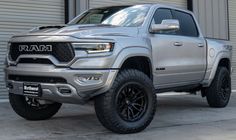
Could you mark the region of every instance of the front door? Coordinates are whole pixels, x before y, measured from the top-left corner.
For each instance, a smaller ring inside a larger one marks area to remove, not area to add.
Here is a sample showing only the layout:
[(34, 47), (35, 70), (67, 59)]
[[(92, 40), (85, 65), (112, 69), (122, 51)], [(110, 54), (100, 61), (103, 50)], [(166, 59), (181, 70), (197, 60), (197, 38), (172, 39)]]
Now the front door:
[(180, 23), (180, 30), (176, 32), (164, 32), (160, 31), (160, 32), (154, 34), (150, 34), (150, 38), (152, 46), (154, 69), (153, 68), (154, 74), (154, 82), (156, 88), (167, 88), (192, 84), (198, 83), (203, 80), (206, 68), (206, 45), (203, 37), (199, 37), (199, 33), (193, 18), (190, 14), (184, 12), (167, 9), (158, 9), (155, 14), (152, 24), (160, 24), (162, 20), (167, 19), (178, 19)]

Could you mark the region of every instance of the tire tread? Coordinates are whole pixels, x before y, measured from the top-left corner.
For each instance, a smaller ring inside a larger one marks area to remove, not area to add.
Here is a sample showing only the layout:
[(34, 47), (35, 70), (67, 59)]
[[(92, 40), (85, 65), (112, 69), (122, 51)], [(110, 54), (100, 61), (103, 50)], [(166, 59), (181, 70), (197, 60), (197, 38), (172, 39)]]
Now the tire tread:
[[(105, 127), (114, 132), (124, 134), (134, 133), (139, 132), (145, 129), (151, 122), (155, 113), (157, 104), (156, 100), (156, 96), (154, 90), (154, 88), (151, 81), (148, 76), (137, 70), (131, 69), (129, 70), (125, 70), (119, 73), (116, 79), (113, 84), (112, 88), (106, 93), (99, 96), (95, 99), (95, 108), (97, 116), (99, 120), (103, 125)], [(116, 89), (120, 82), (121, 84), (127, 77), (131, 79), (132, 80), (143, 80), (147, 85), (151, 87), (153, 93), (152, 95), (153, 101), (154, 99), (152, 106), (153, 106), (151, 112), (152, 112), (147, 119), (147, 121), (140, 126), (132, 127), (127, 127), (123, 125), (118, 121), (120, 120), (113, 119), (116, 117), (112, 110), (113, 110), (113, 107), (111, 106), (112, 102), (112, 96)]]

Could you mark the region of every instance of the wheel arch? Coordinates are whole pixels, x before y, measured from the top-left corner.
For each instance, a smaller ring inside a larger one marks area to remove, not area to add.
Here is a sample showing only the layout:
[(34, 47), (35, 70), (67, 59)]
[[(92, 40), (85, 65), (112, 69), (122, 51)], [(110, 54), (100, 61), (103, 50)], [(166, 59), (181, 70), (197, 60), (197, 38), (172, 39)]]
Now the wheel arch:
[(206, 77), (208, 82), (207, 83), (205, 86), (206, 87), (210, 86), (216, 74), (217, 69), (219, 66), (226, 67), (229, 71), (231, 74), (231, 57), (227, 54), (229, 53), (223, 53), (223, 52), (219, 54), (218, 57), (216, 57), (215, 61), (211, 69), (211, 73), (210, 71), (209, 77)]
[(152, 79), (152, 66), (151, 51), (148, 49), (144, 47), (130, 47), (128, 48), (127, 48), (122, 51), (121, 52), (116, 59), (114, 64), (113, 67), (118, 68), (121, 70), (126, 69), (124, 68), (136, 69), (145, 73), (148, 77)]
[(226, 67), (229, 72), (231, 73), (231, 62), (229, 58), (224, 58), (220, 59), (220, 60), (218, 64), (218, 67), (222, 66), (220, 67)]
[(153, 78), (152, 71), (152, 66), (151, 61), (148, 57), (144, 56), (132, 56), (134, 57), (130, 57), (125, 60), (122, 65), (120, 69), (121, 71), (127, 69), (135, 69), (140, 71), (144, 73), (151, 79)]

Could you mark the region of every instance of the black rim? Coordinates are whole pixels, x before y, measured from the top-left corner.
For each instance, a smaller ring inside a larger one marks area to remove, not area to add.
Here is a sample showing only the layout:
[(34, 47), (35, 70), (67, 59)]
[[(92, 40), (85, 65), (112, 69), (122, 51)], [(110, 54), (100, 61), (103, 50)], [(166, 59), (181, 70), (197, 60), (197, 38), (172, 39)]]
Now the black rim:
[(48, 107), (48, 105), (46, 104), (41, 104), (39, 100), (34, 98), (29, 97), (25, 97), (26, 102), (29, 106), (34, 108), (38, 110), (43, 109)]
[(224, 100), (228, 100), (230, 96), (231, 90), (230, 80), (227, 75), (225, 75), (222, 80), (221, 86), (220, 89), (220, 93), (222, 97)]
[(142, 117), (145, 113), (147, 109), (148, 98), (146, 93), (145, 91), (139, 83), (131, 82), (133, 83), (128, 83), (122, 86), (118, 92), (116, 98), (116, 105), (117, 111), (120, 117), (124, 120), (130, 122), (134, 122), (141, 119)]

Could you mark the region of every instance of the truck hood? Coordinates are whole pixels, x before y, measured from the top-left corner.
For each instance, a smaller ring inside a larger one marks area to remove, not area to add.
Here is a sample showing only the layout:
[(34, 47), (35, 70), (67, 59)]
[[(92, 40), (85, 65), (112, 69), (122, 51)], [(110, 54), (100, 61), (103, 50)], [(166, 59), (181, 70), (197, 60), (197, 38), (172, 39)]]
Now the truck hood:
[(100, 25), (63, 25), (47, 26), (43, 26), (35, 28), (28, 32), (20, 35), (16, 35), (15, 37), (20, 36), (72, 36), (78, 38), (86, 38), (103, 37), (120, 36), (133, 37), (137, 36), (138, 32), (138, 27), (122, 27), (118, 26), (106, 25), (98, 24)]

